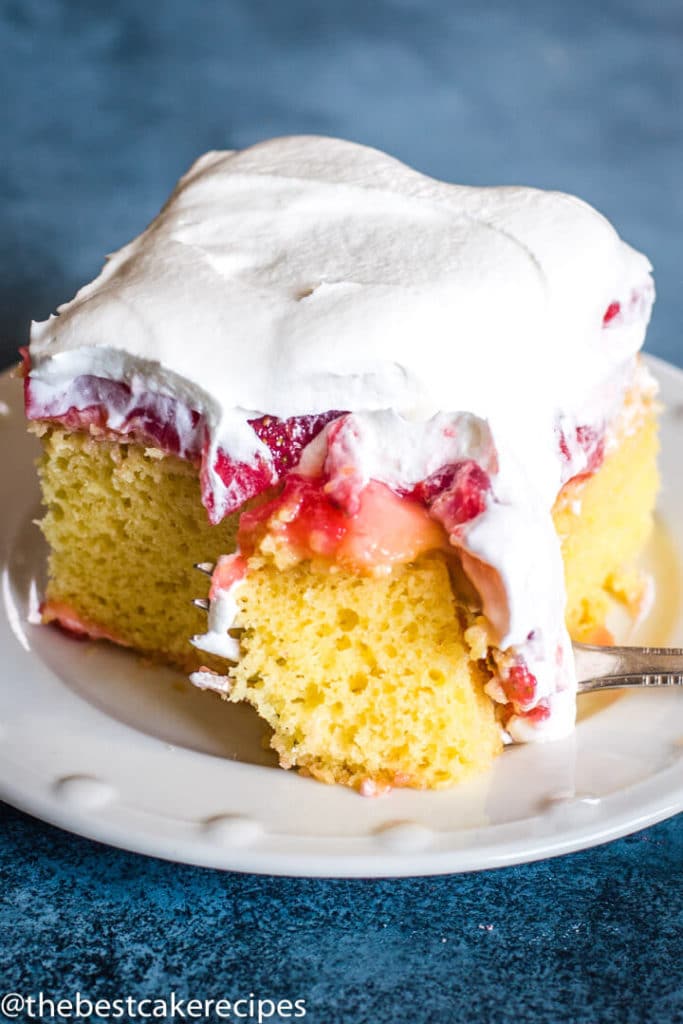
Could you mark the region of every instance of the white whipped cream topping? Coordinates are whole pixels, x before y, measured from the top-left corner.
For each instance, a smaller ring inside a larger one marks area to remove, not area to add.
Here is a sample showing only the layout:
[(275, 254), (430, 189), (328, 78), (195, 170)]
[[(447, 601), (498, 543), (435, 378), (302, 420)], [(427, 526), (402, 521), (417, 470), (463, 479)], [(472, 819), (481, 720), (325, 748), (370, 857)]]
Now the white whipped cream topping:
[(554, 693), (550, 699), (551, 713), (547, 719), (541, 722), (532, 721), (522, 715), (513, 715), (506, 724), (505, 728), (508, 735), (512, 741), (517, 743), (542, 742), (548, 742), (561, 739), (568, 735), (575, 721), (576, 709), (576, 696), (573, 687)]
[(230, 636), (228, 631), (235, 626), (238, 613), (237, 592), (244, 583), (244, 579), (238, 579), (229, 587), (218, 590), (210, 602), (208, 614), (208, 628), (206, 633), (193, 636), (190, 641), (196, 648), (208, 653), (222, 657), (231, 662), (238, 662), (240, 655), (240, 645), (238, 640)]
[[(555, 692), (553, 660), (559, 642), (570, 674), (570, 647), (561, 621), (564, 597), (561, 559), (549, 512), (563, 480), (554, 426), (560, 421), (571, 439), (575, 425), (608, 421), (617, 411), (634, 373), (634, 358), (643, 341), (653, 294), (648, 260), (623, 242), (602, 215), (573, 196), (524, 188), (473, 188), (437, 182), (372, 149), (330, 138), (294, 137), (271, 140), (240, 152), (210, 152), (195, 162), (157, 218), (141, 236), (110, 257), (101, 274), (47, 321), (32, 326), (32, 385), (55, 404), (76, 376), (89, 374), (127, 383), (134, 390), (175, 397), (205, 417), (211, 440), (210, 462), (219, 446), (236, 459), (269, 455), (246, 421), (266, 413), (282, 417), (340, 409), (352, 411), (363, 443), (355, 446), (359, 472), (393, 484), (419, 480), (438, 416), (469, 422), (474, 458), (483, 439), (496, 447), (495, 503), (465, 532), (464, 547), (496, 570), (504, 588), (503, 606), (484, 608), (498, 627), (500, 645), (525, 644), (532, 629), (542, 653), (532, 665), (544, 693)], [(551, 727), (554, 735), (572, 729), (573, 703), (562, 698)], [(602, 316), (611, 302), (619, 301), (623, 314), (603, 330)]]
[(189, 679), (192, 684), (199, 689), (213, 691), (225, 696), (229, 695), (231, 688), (231, 682), (228, 677), (206, 670), (199, 670), (190, 674)]

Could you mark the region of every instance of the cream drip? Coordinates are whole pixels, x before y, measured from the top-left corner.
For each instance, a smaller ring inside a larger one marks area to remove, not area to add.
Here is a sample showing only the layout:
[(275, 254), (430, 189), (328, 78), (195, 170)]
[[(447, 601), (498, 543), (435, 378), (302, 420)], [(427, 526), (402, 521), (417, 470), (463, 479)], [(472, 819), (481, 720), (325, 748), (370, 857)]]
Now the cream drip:
[(196, 648), (208, 653), (222, 657), (231, 662), (238, 662), (240, 655), (240, 647), (239, 640), (232, 637), (229, 632), (236, 624), (239, 609), (237, 601), (237, 594), (245, 581), (239, 579), (228, 588), (222, 588), (211, 598), (208, 615), (208, 628), (205, 633), (193, 636), (190, 641)]

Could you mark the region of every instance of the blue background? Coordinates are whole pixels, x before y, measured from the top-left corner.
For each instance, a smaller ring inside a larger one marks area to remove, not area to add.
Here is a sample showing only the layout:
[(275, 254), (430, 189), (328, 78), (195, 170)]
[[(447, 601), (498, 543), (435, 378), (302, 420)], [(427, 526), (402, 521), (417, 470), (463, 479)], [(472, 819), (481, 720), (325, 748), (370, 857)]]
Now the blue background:
[[(474, 184), (522, 183), (574, 191), (601, 209), (654, 262), (659, 298), (647, 348), (681, 365), (683, 298), (679, 272), (683, 221), (683, 5), (680, 0), (580, 0), (558, 3), (547, 0), (370, 0), (110, 1), (3, 0), (0, 4), (0, 366), (11, 362), (32, 318), (42, 319), (98, 270), (104, 256), (134, 235), (153, 217), (180, 173), (204, 149), (242, 146), (271, 135), (300, 132), (336, 134), (381, 147), (434, 176)], [(225, 874), (142, 859), (69, 836), (7, 808), (0, 810), (0, 987), (68, 996), (78, 987), (91, 996), (162, 995), (172, 987), (187, 997), (258, 995), (306, 999), (314, 1024), (391, 1024), (462, 1021), (683, 1022), (681, 975), (683, 822), (679, 819), (599, 849), (549, 862), (474, 876), (388, 882), (279, 880)]]

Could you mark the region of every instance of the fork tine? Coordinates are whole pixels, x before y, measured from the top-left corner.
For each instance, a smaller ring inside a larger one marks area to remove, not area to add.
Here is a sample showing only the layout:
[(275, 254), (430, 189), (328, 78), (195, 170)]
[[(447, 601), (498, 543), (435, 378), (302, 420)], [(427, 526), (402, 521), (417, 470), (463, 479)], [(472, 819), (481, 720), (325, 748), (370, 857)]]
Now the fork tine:
[(211, 562), (201, 562), (194, 564), (194, 568), (206, 575), (212, 576), (215, 568), (215, 564)]
[(193, 605), (201, 610), (208, 611), (210, 607), (210, 601), (206, 598), (196, 598), (192, 600)]

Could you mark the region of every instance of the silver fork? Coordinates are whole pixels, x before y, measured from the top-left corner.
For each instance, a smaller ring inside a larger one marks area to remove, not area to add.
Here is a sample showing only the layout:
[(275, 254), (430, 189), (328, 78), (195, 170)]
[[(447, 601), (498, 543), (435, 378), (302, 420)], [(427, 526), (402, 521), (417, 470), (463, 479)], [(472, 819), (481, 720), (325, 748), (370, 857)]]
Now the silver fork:
[[(613, 689), (655, 687), (683, 686), (683, 648), (664, 647), (610, 646), (589, 645), (575, 642), (573, 646), (577, 681), (577, 692), (581, 694)], [(195, 569), (210, 577), (215, 565), (209, 562), (195, 564)], [(197, 598), (192, 604), (208, 612), (210, 602), (204, 598)]]
[(683, 686), (683, 648), (664, 647), (596, 646), (578, 643), (573, 643), (579, 694), (611, 689)]

